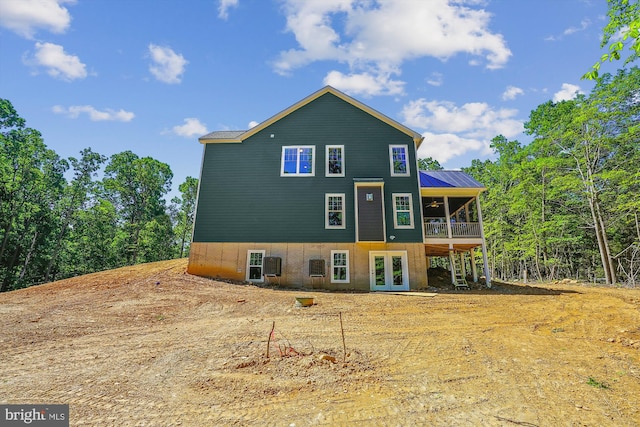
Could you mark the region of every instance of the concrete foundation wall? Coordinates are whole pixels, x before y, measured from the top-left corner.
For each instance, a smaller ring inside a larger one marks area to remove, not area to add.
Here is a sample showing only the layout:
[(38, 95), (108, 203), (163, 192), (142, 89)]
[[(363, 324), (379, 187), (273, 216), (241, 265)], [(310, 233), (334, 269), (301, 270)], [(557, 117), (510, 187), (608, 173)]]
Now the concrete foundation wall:
[[(335, 290), (359, 290), (366, 291), (370, 290), (369, 251), (407, 251), (407, 257), (410, 289), (414, 290), (427, 288), (426, 258), (423, 244), (409, 243), (260, 243), (212, 243), (192, 242), (190, 250), (188, 273), (197, 275), (216, 278), (223, 278), (243, 281), (247, 279), (247, 255), (249, 250), (264, 250), (266, 257), (282, 257), (282, 274), (279, 280), (280, 285), (293, 288), (313, 288)], [(350, 283), (331, 283), (331, 250), (349, 250)], [(325, 259), (326, 277), (322, 279), (309, 277), (309, 259)], [(278, 279), (269, 279), (276, 283)]]

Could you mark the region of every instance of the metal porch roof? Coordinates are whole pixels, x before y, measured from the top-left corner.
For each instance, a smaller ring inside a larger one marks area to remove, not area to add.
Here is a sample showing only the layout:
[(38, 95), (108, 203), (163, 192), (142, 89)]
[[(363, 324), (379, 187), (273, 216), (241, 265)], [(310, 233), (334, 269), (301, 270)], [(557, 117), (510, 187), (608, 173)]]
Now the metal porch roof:
[(420, 188), (474, 188), (483, 189), (486, 187), (467, 174), (461, 171), (445, 170), (439, 170), (437, 171), (419, 171), (420, 183)]

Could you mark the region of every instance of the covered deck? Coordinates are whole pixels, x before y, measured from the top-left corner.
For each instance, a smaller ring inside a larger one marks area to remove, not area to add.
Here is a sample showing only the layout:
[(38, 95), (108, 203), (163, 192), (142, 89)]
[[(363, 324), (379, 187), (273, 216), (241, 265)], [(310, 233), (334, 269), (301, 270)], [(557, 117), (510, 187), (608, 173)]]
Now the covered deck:
[(429, 257), (449, 257), (453, 284), (461, 279), (456, 279), (456, 275), (466, 277), (468, 264), (471, 270), (474, 281), (478, 281), (475, 252), (477, 248), (481, 248), (487, 286), (490, 286), (490, 281), (482, 221), (481, 209), (478, 196), (487, 188), (465, 173), (460, 171), (420, 171), (421, 202), (423, 222), (423, 231), (425, 250), (429, 266)]

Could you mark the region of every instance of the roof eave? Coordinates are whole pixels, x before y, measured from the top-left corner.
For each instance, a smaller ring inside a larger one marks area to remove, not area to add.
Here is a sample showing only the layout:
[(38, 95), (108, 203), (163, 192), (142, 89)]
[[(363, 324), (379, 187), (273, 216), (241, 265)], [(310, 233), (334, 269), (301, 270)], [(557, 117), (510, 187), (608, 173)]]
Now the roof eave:
[(198, 139), (199, 143), (203, 144), (218, 143), (241, 143), (243, 139), (237, 138), (206, 138), (202, 137)]
[(421, 196), (441, 197), (446, 196), (477, 196), (487, 189), (484, 187), (421, 187), (420, 192)]

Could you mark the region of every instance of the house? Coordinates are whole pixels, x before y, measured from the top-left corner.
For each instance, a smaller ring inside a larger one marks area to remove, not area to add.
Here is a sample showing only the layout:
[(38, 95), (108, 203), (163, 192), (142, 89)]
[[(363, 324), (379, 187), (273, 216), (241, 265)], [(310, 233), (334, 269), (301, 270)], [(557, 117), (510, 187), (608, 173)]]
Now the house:
[[(213, 132), (198, 139), (204, 146), (194, 228), (188, 270), (192, 274), (254, 282), (271, 282), (290, 287), (311, 287), (335, 290), (346, 289), (396, 291), (427, 288), (428, 256), (449, 256), (453, 267), (460, 255), (484, 245), (481, 233), (481, 216), (477, 196), (484, 188), (462, 172), (436, 173), (418, 171), (416, 153), (423, 140), (421, 135), (328, 85), (249, 130)], [(435, 227), (435, 223), (446, 224), (443, 229)], [(468, 227), (474, 233), (464, 234)]]

